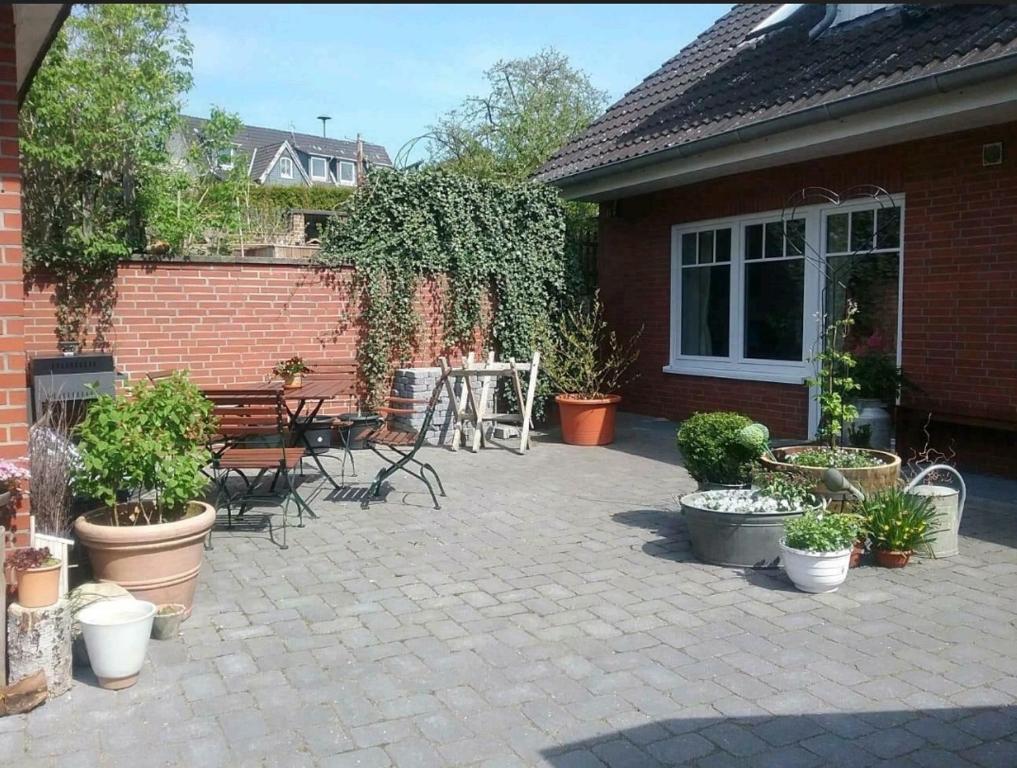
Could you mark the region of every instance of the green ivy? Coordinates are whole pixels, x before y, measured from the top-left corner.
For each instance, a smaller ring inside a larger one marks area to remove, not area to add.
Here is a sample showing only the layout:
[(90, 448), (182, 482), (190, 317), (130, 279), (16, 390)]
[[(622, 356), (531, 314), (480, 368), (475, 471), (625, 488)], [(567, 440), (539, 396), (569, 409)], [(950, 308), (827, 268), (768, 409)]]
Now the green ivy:
[(533, 183), (513, 184), (483, 181), (437, 169), (404, 172), (384, 169), (374, 171), (346, 207), (347, 218), (330, 226), (324, 235), (319, 260), (328, 267), (355, 267), (354, 288), (362, 302), (365, 336), (357, 350), (362, 374), (373, 397), (377, 395), (395, 363), (404, 363), (412, 357), (420, 321), (413, 303), (420, 280), (443, 274), (449, 279), (445, 307), (444, 343), (449, 347), (471, 345), (475, 329), (482, 325), (483, 299), (489, 291), (494, 301), (488, 341), (494, 344), (501, 358), (529, 359), (535, 332), (563, 300), (566, 285), (565, 220), (562, 203), (554, 189)]

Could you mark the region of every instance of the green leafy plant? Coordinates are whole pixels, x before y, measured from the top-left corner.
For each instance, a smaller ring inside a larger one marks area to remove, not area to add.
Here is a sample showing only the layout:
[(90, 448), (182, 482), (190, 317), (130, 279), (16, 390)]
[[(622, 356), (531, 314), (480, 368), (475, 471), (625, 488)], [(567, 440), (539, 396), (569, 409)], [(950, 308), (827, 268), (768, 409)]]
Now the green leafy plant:
[(856, 514), (808, 511), (801, 516), (787, 521), (784, 526), (784, 542), (788, 548), (812, 552), (837, 552), (851, 548), (862, 532), (862, 519)]
[(554, 322), (549, 324), (535, 341), (535, 346), (541, 349), (543, 372), (561, 394), (587, 399), (598, 399), (617, 392), (626, 381), (625, 374), (639, 356), (638, 342), (641, 330), (624, 342), (619, 341), (615, 332), (607, 324), (598, 291), (590, 300), (572, 302)]
[(766, 470), (756, 466), (752, 473), (752, 483), (760, 492), (770, 497), (785, 501), (794, 506), (805, 506), (816, 505), (820, 503), (814, 494), (813, 489), (814, 483), (802, 472), (794, 470), (782, 471)]
[(932, 543), (939, 532), (935, 527), (939, 515), (929, 498), (910, 494), (899, 488), (890, 488), (873, 495), (858, 504), (857, 511), (865, 519), (865, 528), (875, 549), (897, 552), (909, 552)]
[(477, 328), (487, 326), (500, 358), (529, 359), (536, 328), (561, 304), (565, 287), (564, 217), (561, 203), (554, 189), (533, 183), (509, 184), (484, 181), (435, 169), (406, 172), (375, 168), (344, 208), (345, 219), (333, 221), (323, 235), (319, 263), (327, 269), (353, 268), (353, 299), (362, 309), (363, 336), (357, 352), (361, 373), (374, 401), (384, 392), (393, 364), (413, 359), (421, 324), (416, 293), (429, 277), (440, 283), (440, 295), (445, 321), (442, 336), (446, 348), (475, 346)]
[(871, 425), (867, 424), (856, 425), (854, 422), (848, 425), (848, 439), (851, 447), (860, 448), (871, 448), (871, 436), (872, 430)]
[(908, 378), (897, 364), (894, 356), (887, 353), (874, 351), (856, 355), (854, 370), (852, 376), (858, 384), (858, 397), (876, 399), (884, 404), (893, 405), (904, 392), (917, 390), (917, 386)]
[(845, 341), (854, 322), (854, 317), (857, 312), (857, 304), (849, 300), (843, 317), (828, 324), (824, 330), (821, 347), (811, 358), (816, 374), (805, 382), (816, 389), (815, 398), (819, 406), (821, 415), (818, 433), (831, 450), (835, 448), (844, 424), (858, 417), (858, 411), (851, 402), (851, 393), (858, 390), (858, 385), (851, 376), (855, 361), (851, 353), (845, 349)]
[(703, 482), (730, 484), (746, 483), (750, 480), (754, 462), (765, 452), (768, 433), (762, 425), (756, 424), (746, 416), (732, 412), (695, 413), (683, 423), (677, 433), (677, 443), (685, 461), (685, 466), (694, 479)]
[[(201, 471), (211, 457), (205, 445), (215, 426), (211, 404), (181, 371), (153, 384), (141, 380), (125, 392), (114, 396), (102, 395), (92, 401), (84, 419), (74, 430), (79, 441), (80, 467), (74, 479), (77, 491), (98, 500), (109, 507), (111, 524), (154, 524), (185, 516), (187, 503), (200, 495), (208, 480)], [(118, 506), (118, 498), (125, 494), (129, 501)]]
[(848, 450), (841, 448), (831, 448), (823, 446), (804, 450), (786, 456), (787, 463), (803, 467), (820, 468), (860, 468), (878, 466), (884, 463), (878, 455), (866, 452)]
[(287, 378), (300, 374), (313, 371), (306, 364), (300, 356), (294, 356), (286, 360), (277, 363), (272, 372), (275, 376)]

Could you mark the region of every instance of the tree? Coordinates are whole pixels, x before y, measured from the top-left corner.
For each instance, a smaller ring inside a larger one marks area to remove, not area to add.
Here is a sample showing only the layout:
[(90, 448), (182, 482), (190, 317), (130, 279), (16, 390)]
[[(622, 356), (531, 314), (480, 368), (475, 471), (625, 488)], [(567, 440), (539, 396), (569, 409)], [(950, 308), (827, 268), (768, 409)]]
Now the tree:
[(81, 276), (115, 265), (118, 260), (145, 245), (143, 190), (168, 159), (168, 140), (179, 119), (182, 95), (191, 85), (191, 47), (184, 29), (186, 11), (183, 5), (133, 5), (95, 4), (78, 7), (66, 22), (36, 76), (21, 113), (26, 255), (30, 265)]
[(571, 66), (565, 55), (553, 49), (546, 49), (531, 57), (498, 62), (484, 74), (491, 88), (487, 96), (468, 97), (460, 107), (441, 117), (421, 139), (425, 141), (432, 162), (477, 178), (516, 181), (526, 180), (558, 149), (584, 129), (607, 105), (607, 93), (593, 86), (586, 73)]

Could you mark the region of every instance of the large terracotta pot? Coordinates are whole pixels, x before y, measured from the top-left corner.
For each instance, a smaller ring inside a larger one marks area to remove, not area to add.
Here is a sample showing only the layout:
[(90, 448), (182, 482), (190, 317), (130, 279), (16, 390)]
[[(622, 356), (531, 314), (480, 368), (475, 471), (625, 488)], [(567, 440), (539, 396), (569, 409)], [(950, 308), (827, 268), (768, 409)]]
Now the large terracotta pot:
[[(901, 467), (900, 457), (892, 453), (871, 449), (842, 448), (842, 450), (877, 455), (884, 463), (876, 466), (860, 468), (837, 468), (848, 481), (869, 496), (879, 491), (897, 486)], [(776, 449), (772, 452), (779, 460), (775, 461), (764, 455), (760, 460), (767, 469), (778, 471), (796, 471), (813, 480), (813, 493), (830, 501), (850, 500), (852, 498), (845, 492), (835, 493), (830, 491), (823, 481), (823, 474), (827, 468), (804, 467), (781, 460), (798, 452), (813, 449), (817, 446), (802, 445)]]
[(186, 605), (185, 615), (189, 617), (203, 557), (203, 541), (216, 520), (214, 507), (202, 502), (193, 501), (189, 503), (188, 515), (180, 520), (152, 525), (112, 525), (104, 523), (110, 518), (108, 510), (80, 517), (74, 523), (76, 535), (86, 547), (96, 580), (116, 583), (125, 588), (137, 598), (157, 605), (175, 603)]
[(559, 395), (554, 399), (558, 405), (560, 415), (562, 438), (565, 443), (584, 446), (606, 445), (613, 442), (615, 433), (615, 420), (617, 405), (622, 398), (618, 395), (611, 395), (598, 399), (584, 399), (569, 395)]

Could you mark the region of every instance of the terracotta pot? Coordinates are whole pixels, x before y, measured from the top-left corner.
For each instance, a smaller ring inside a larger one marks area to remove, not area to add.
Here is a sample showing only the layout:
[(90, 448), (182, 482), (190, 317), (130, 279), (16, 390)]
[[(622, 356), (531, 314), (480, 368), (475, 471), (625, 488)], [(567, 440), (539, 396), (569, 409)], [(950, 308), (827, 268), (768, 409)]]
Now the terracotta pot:
[[(892, 453), (871, 449), (842, 448), (843, 450), (876, 455), (883, 460), (883, 464), (877, 466), (858, 468), (837, 468), (849, 482), (869, 496), (879, 491), (897, 486), (900, 473), (901, 463), (900, 457)], [(826, 468), (804, 467), (784, 461), (784, 458), (806, 450), (816, 449), (816, 445), (802, 445), (776, 449), (772, 452), (779, 459), (775, 461), (764, 455), (760, 459), (766, 468), (772, 471), (797, 471), (813, 481), (813, 493), (832, 502), (851, 498), (847, 492), (834, 493), (827, 488), (822, 478)]]
[(54, 605), (60, 598), (60, 580), (61, 564), (58, 560), (55, 564), (24, 570), (17, 569), (17, 602), (25, 608), (39, 608)]
[(617, 405), (622, 398), (618, 395), (611, 395), (598, 399), (585, 399), (568, 395), (557, 395), (555, 400), (559, 408), (563, 441), (568, 444), (586, 446), (606, 445), (613, 442), (615, 434), (615, 420)]
[(294, 374), (284, 378), (284, 388), (296, 388), (302, 386), (302, 374)]
[(862, 557), (864, 556), (865, 550), (865, 541), (856, 541), (852, 547), (849, 565), (850, 568), (855, 568), (860, 566)]
[(875, 549), (874, 554), (877, 565), (887, 568), (901, 568), (907, 565), (912, 554), (912, 551), (892, 551)]
[(108, 525), (109, 509), (77, 518), (74, 525), (77, 536), (87, 549), (96, 580), (118, 583), (138, 598), (159, 605), (179, 602), (186, 607), (185, 618), (189, 616), (203, 558), (203, 542), (215, 521), (215, 509), (204, 502), (191, 501), (187, 516), (179, 520), (151, 525)]

